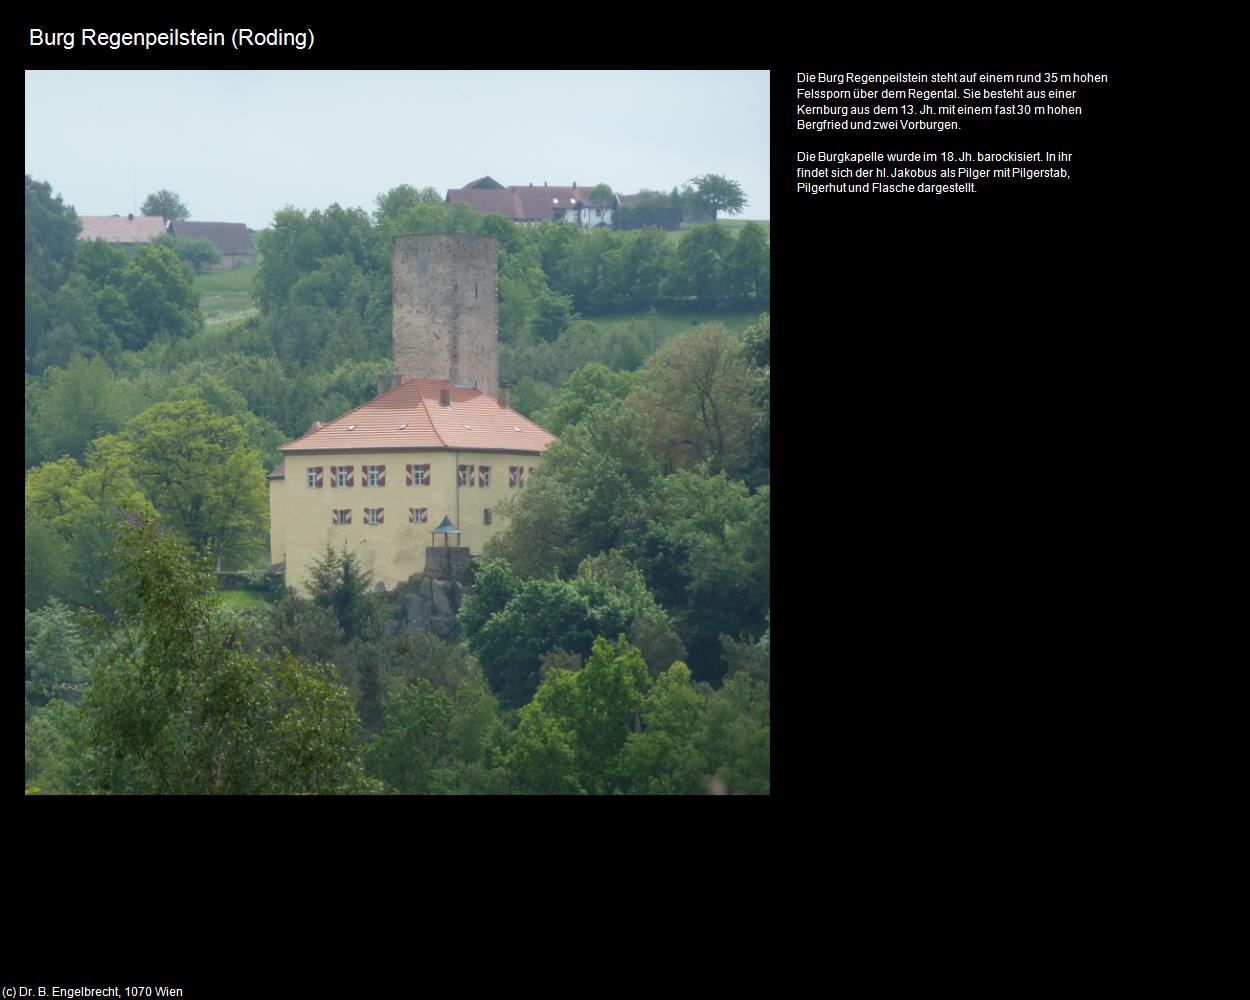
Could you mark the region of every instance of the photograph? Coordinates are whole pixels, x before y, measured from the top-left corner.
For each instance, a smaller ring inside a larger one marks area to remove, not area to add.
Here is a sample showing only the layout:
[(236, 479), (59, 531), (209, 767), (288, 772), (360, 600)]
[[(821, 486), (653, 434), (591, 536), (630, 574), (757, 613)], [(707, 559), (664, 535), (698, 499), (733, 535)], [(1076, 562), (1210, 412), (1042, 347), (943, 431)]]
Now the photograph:
[(136, 36), (31, 29), (25, 78), (25, 795), (301, 795), (770, 795), (770, 378), (772, 125), (771, 70), (193, 68), (97, 67), (108, 51), (259, 45), (303, 51), (296, 34)]

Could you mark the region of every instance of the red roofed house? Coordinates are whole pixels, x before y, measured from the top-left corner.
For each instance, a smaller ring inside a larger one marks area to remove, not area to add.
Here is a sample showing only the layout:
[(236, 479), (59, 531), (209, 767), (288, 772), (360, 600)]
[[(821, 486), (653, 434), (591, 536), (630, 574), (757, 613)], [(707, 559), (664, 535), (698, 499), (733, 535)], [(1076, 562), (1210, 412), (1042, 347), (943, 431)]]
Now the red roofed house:
[(136, 216), (132, 214), (124, 217), (119, 215), (107, 216), (79, 216), (82, 227), (76, 239), (86, 241), (102, 239), (109, 244), (131, 252), (139, 245), (149, 243), (165, 231), (165, 224), (161, 217)]
[(450, 203), (466, 203), (482, 214), (499, 213), (516, 222), (569, 221), (586, 227), (611, 226), (614, 209), (619, 202), (615, 196), (609, 199), (592, 199), (588, 188), (579, 187), (575, 182), (570, 186), (503, 186), (490, 177), (482, 177), (459, 189), (449, 189), (446, 200)]
[(525, 488), (554, 437), (498, 399), (496, 247), (492, 237), (453, 235), (396, 238), (393, 253), (393, 333), (396, 374), (380, 379), (378, 396), (281, 447), (284, 462), (270, 474), (271, 562), (285, 564), (286, 584), (305, 594), (313, 566), (328, 544), (354, 552), (376, 580), (391, 588), (425, 569), (426, 548), (436, 543), (432, 531), (447, 517), (460, 533), (449, 540), (476, 553), (502, 526), (496, 512), (499, 502)]

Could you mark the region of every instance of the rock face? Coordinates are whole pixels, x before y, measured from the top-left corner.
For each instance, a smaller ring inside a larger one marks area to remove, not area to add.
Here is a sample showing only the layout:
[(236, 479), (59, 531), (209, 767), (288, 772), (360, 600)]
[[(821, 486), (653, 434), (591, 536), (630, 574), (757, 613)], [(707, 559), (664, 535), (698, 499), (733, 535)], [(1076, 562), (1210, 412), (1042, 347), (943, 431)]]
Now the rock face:
[(412, 577), (409, 582), (410, 590), (401, 598), (399, 616), (402, 625), (432, 631), (441, 638), (447, 638), (454, 629), (458, 611), (467, 593), (467, 586), (458, 580), (439, 579), (426, 575)]

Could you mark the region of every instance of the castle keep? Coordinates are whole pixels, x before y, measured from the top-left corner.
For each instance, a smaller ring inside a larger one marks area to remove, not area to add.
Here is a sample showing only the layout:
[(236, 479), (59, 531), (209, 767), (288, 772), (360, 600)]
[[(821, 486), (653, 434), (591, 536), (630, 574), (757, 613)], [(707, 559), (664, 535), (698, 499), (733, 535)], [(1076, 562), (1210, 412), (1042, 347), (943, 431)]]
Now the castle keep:
[(427, 550), (434, 542), (433, 530), (447, 519), (458, 532), (444, 539), (475, 554), (502, 526), (495, 512), (498, 502), (524, 488), (554, 437), (499, 401), (497, 316), (496, 245), (492, 237), (453, 235), (395, 237), (393, 249), (393, 375), (380, 378), (377, 397), (328, 423), (315, 423), (306, 434), (280, 448), (285, 460), (270, 474), (271, 562), (284, 565), (286, 584), (305, 594), (313, 566), (329, 545), (354, 552), (377, 581), (390, 588), (425, 570)]
[(473, 385), (494, 398), (498, 392), (498, 346), (497, 249), (493, 236), (445, 235), (396, 237), (393, 244), (392, 265), (393, 286), (392, 329), (395, 370), (401, 381), (414, 378), (445, 379), (456, 385)]

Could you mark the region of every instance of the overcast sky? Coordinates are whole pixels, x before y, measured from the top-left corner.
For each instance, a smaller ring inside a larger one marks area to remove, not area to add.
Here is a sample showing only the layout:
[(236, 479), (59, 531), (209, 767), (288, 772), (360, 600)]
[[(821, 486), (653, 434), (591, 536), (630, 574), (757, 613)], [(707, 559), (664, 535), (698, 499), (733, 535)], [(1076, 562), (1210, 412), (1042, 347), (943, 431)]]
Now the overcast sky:
[(619, 194), (648, 188), (666, 191), (698, 174), (719, 174), (740, 182), (749, 203), (738, 219), (770, 219), (768, 71), (612, 71), (183, 71), (27, 71), (25, 78), (25, 172), (46, 183), (82, 216), (134, 212), (148, 194), (164, 187), (178, 194), (195, 220), (241, 222), (257, 229), (269, 226), (274, 212), (289, 204), (307, 210), (338, 204), (372, 211), (376, 195), (402, 183), (447, 190), (488, 174), (504, 185), (609, 183)]

